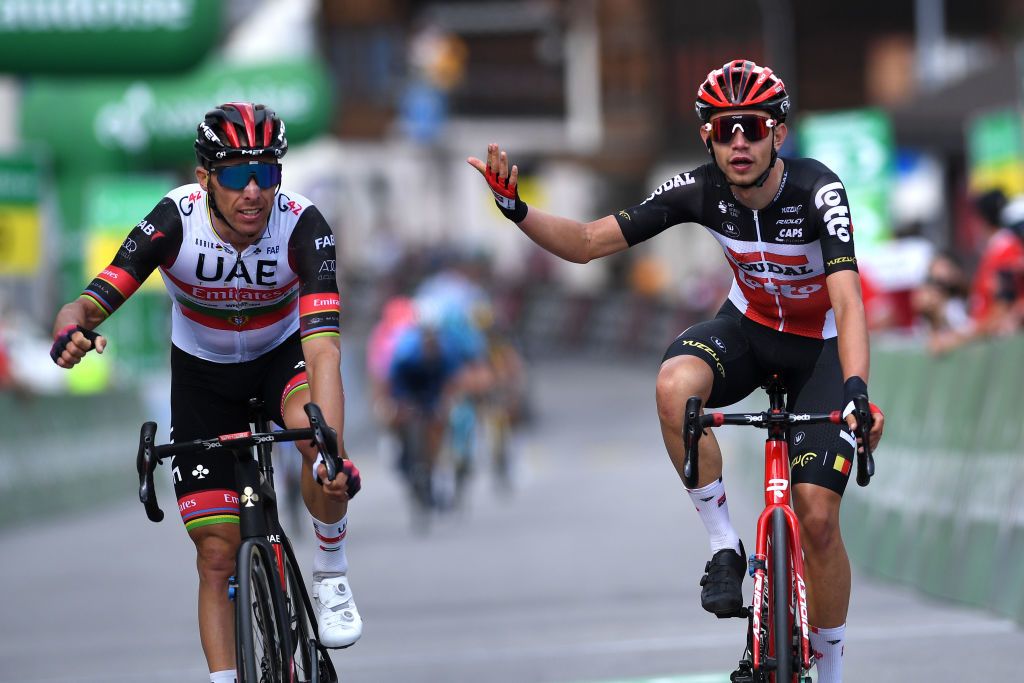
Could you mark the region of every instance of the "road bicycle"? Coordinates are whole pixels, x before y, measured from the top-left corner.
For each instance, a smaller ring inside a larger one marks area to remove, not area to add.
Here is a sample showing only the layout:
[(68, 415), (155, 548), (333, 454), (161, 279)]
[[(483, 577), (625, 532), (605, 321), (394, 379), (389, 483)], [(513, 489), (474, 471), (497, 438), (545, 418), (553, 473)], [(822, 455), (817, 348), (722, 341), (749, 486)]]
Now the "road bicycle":
[[(726, 425), (744, 425), (766, 429), (764, 489), (765, 506), (756, 523), (756, 550), (748, 559), (748, 570), (754, 581), (753, 595), (750, 606), (720, 617), (746, 618), (748, 627), (744, 654), (729, 680), (736, 683), (809, 683), (812, 654), (810, 646), (803, 558), (798, 519), (791, 506), (789, 449), (789, 431), (792, 426), (826, 423), (844, 425), (845, 421), (838, 410), (827, 413), (793, 413), (785, 410), (786, 390), (779, 375), (774, 373), (763, 386), (769, 396), (770, 408), (768, 412), (727, 414), (721, 413), (702, 414), (700, 397), (688, 398), (684, 416), (683, 433), (686, 446), (684, 477), (687, 488), (697, 488), (698, 470), (697, 446), (704, 429)], [(866, 487), (875, 471), (868, 440), (871, 424), (870, 405), (865, 396), (854, 399), (854, 410), (858, 426), (857, 435), (863, 448), (857, 448), (856, 481)]]
[(160, 522), (164, 516), (158, 505), (153, 478), (155, 467), (168, 457), (185, 453), (211, 452), (222, 458), (234, 453), (241, 541), (236, 558), (236, 570), (227, 587), (229, 598), (234, 602), (238, 683), (338, 683), (337, 674), (327, 650), (319, 641), (315, 614), (290, 542), (280, 524), (274, 484), (271, 452), (273, 443), (306, 440), (314, 442), (323, 457), (329, 479), (333, 480), (340, 468), (336, 436), (328, 426), (319, 407), (311, 402), (304, 407), (310, 423), (310, 428), (273, 431), (259, 401), (252, 399), (250, 405), (255, 430), (186, 442), (155, 445), (156, 422), (146, 422), (141, 429), (137, 463), (139, 478), (139, 497), (151, 522)]

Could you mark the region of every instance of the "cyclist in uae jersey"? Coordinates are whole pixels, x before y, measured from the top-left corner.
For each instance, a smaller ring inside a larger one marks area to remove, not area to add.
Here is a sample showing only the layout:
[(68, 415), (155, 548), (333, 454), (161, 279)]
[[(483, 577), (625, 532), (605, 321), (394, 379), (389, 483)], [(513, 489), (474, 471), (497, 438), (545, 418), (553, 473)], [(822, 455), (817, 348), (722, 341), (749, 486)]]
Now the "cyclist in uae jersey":
[[(502, 212), (536, 243), (566, 260), (582, 263), (626, 249), (682, 222), (702, 223), (718, 240), (735, 277), (730, 295), (715, 318), (685, 330), (667, 349), (657, 380), (657, 403), (665, 445), (681, 479), (684, 454), (682, 427), (685, 400), (695, 394), (710, 408), (732, 403), (755, 391), (771, 372), (782, 372), (792, 411), (824, 411), (851, 404), (855, 395), (866, 395), (869, 359), (868, 338), (853, 245), (853, 225), (844, 188), (838, 178), (818, 161), (777, 157), (788, 131), (785, 123), (790, 103), (784, 84), (772, 71), (746, 60), (734, 60), (711, 72), (698, 90), (696, 108), (711, 162), (672, 177), (638, 205), (586, 224), (527, 207), (518, 194), (518, 170), (496, 143), (488, 146), (487, 161), (471, 157), (467, 161), (485, 177)], [(850, 432), (833, 425), (798, 430), (791, 438), (793, 497), (804, 540), (812, 642), (821, 683), (841, 681), (843, 641), (850, 590), (850, 568), (838, 525), (840, 503), (857, 443)], [(699, 441), (700, 487), (688, 492), (709, 534), (713, 556), (703, 580), (701, 598), (704, 609), (725, 616), (742, 606), (741, 580), (746, 569), (743, 548), (729, 518), (717, 442), (712, 435)], [(881, 436), (883, 416), (873, 407), (872, 447)], [(848, 427), (855, 426), (855, 418), (847, 411)]]
[[(271, 110), (260, 104), (227, 103), (208, 112), (196, 131), (197, 182), (172, 190), (130, 231), (110, 265), (95, 277), (79, 298), (63, 307), (56, 317), (52, 359), (62, 367), (72, 367), (92, 348), (102, 353), (107, 340), (92, 330), (125, 302), (154, 270), (159, 270), (172, 301), (171, 352), (171, 439), (181, 441), (249, 431), (249, 398), (261, 398), (266, 412), (283, 428), (309, 427), (302, 407), (311, 399), (320, 405), (330, 426), (343, 434), (344, 402), (340, 371), (339, 306), (334, 235), (321, 214), (305, 197), (282, 188), (280, 159), (288, 149), (284, 124)], [(204, 455), (176, 456), (171, 467), (182, 520), (198, 554), (200, 635), (213, 683), (235, 681), (234, 616), (226, 591), (240, 537), (233, 457)], [(313, 564), (313, 596), (318, 615), (320, 640), (328, 647), (348, 647), (360, 637), (362, 625), (348, 584), (345, 548), (348, 500), (360, 489), (359, 471), (346, 459), (334, 481), (329, 483), (314, 446), (301, 442), (304, 475), (300, 484), (318, 541)]]

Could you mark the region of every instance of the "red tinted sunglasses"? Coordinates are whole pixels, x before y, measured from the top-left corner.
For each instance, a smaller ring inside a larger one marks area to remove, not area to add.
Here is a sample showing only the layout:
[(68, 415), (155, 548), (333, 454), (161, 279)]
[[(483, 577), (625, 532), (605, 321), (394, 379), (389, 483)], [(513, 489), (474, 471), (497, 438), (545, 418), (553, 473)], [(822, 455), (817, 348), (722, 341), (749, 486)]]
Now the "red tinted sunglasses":
[(767, 137), (771, 129), (776, 125), (776, 120), (753, 114), (722, 115), (704, 126), (710, 132), (711, 141), (721, 144), (729, 143), (732, 139), (736, 132), (742, 132), (747, 141), (754, 142), (759, 141)]

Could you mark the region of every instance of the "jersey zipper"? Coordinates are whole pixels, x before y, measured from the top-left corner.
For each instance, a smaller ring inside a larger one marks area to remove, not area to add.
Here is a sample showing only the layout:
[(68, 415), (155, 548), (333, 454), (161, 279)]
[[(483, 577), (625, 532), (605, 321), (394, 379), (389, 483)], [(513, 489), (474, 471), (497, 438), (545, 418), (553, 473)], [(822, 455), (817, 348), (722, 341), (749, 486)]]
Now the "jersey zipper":
[[(752, 209), (755, 228), (757, 236), (758, 246), (762, 261), (765, 265), (766, 285), (771, 285), (775, 288), (775, 294), (773, 294), (778, 311), (779, 323), (777, 331), (783, 331), (785, 320), (778, 287), (775, 284), (771, 276), (764, 244), (761, 233), (758, 210)], [(764, 290), (768, 291), (766, 286)]]

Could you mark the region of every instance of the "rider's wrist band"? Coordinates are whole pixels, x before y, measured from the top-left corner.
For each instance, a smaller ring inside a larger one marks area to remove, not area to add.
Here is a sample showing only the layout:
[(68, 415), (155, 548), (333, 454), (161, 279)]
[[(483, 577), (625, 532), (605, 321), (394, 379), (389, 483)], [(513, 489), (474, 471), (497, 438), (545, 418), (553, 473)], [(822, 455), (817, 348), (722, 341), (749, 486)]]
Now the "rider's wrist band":
[(506, 218), (516, 223), (518, 223), (525, 219), (528, 211), (528, 206), (519, 197), (516, 191), (516, 198), (510, 198), (492, 190), (498, 208)]
[(844, 393), (846, 397), (851, 397), (855, 395), (860, 395), (867, 396), (867, 386), (865, 381), (859, 376), (852, 376), (844, 382)]

